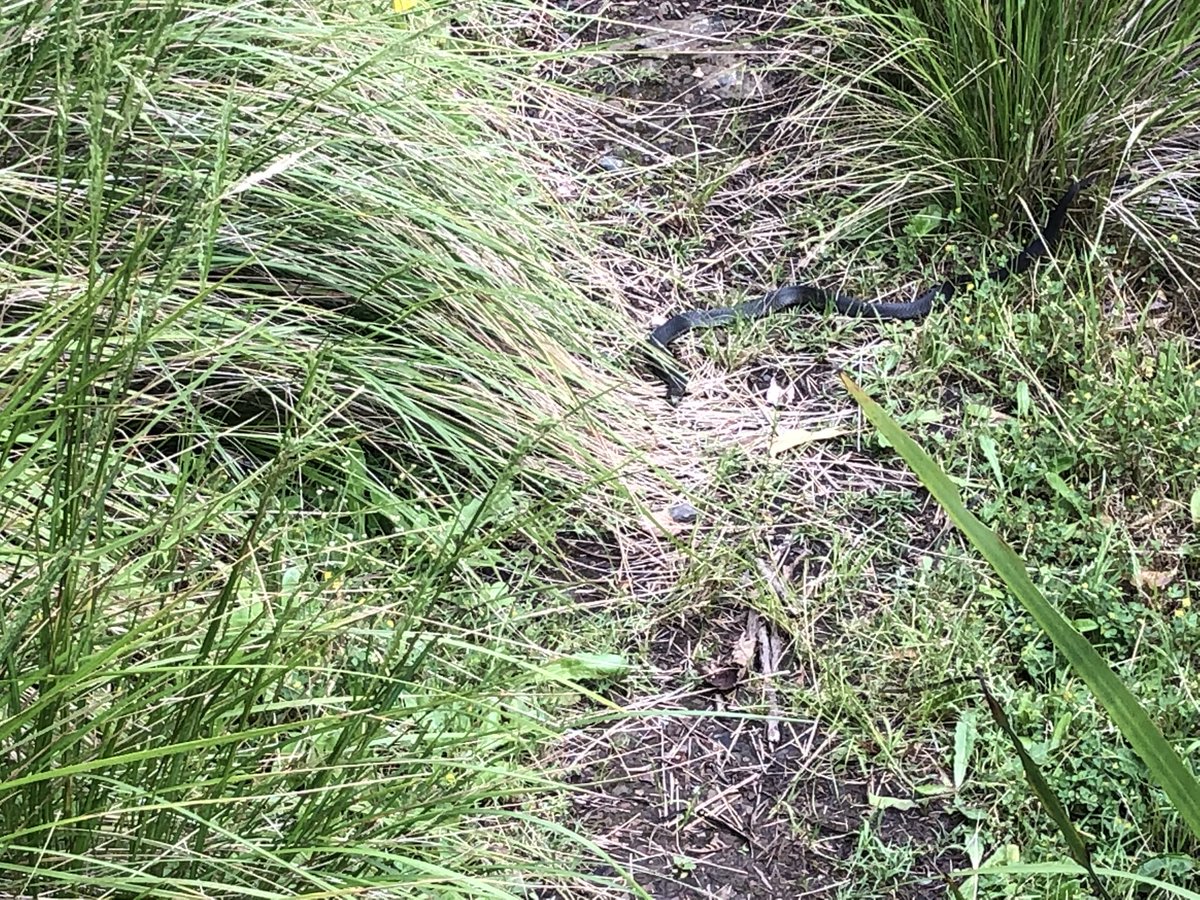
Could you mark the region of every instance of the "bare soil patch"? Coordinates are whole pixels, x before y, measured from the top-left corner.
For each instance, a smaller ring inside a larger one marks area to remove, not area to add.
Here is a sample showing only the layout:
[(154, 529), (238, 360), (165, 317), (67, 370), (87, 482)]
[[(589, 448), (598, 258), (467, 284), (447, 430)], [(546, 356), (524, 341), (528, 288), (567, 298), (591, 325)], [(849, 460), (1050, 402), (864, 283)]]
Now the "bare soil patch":
[[(703, 619), (664, 626), (652, 640), (652, 665), (665, 692), (654, 698), (632, 698), (629, 707), (637, 713), (610, 726), (572, 733), (561, 748), (560, 762), (571, 785), (573, 820), (654, 898), (751, 898), (755, 900), (842, 896), (935, 897), (945, 893), (940, 875), (958, 862), (941, 848), (954, 819), (937, 806), (915, 802), (893, 778), (848, 767), (834, 774), (825, 758), (836, 741), (813, 721), (762, 719), (767, 685), (745, 657), (766, 652), (753, 636), (764, 625), (757, 614), (728, 609)], [(866, 890), (854, 859), (864, 840), (900, 854), (912, 863), (894, 878)], [(786, 649), (772, 678), (785, 681), (799, 676)]]

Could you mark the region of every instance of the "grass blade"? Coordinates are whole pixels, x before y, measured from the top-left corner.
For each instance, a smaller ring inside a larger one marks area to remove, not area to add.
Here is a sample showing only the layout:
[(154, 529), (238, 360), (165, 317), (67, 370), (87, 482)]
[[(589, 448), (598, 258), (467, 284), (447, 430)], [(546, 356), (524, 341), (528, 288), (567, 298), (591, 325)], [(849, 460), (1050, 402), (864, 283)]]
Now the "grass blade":
[[(1082, 874), (1082, 870), (1075, 862), (1060, 862), (1056, 863), (1011, 863), (968, 870), (959, 870), (950, 874), (955, 876), (998, 875), (1019, 876), (1023, 875)], [(1162, 891), (1164, 895), (1183, 898), (1183, 900), (1200, 900), (1200, 893), (1140, 874), (1118, 870), (1106, 867), (1097, 867), (1097, 873), (1111, 879), (1122, 879)]]
[(1000, 704), (981, 675), (979, 680), (983, 695), (994, 719), (1010, 740), (1021, 762), (1026, 777), (1038, 798), (1053, 820), (1066, 841), (1072, 857), (1084, 868), (1096, 893), (1107, 900), (1110, 896), (1099, 879), (1093, 867), (1089, 848), (1071, 819), (1066, 809), (1024, 746)]

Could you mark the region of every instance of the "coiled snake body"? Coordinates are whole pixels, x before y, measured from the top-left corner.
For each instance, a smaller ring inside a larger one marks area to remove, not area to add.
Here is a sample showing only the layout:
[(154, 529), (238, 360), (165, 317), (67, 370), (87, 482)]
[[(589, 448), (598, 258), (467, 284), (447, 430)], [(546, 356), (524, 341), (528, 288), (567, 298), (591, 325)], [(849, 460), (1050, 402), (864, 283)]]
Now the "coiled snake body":
[[(810, 285), (786, 285), (771, 291), (757, 299), (727, 307), (688, 310), (675, 315), (653, 330), (648, 340), (655, 350), (667, 352), (671, 342), (692, 329), (727, 325), (739, 319), (754, 319), (795, 307), (832, 308), (841, 315), (884, 319), (909, 320), (922, 318), (929, 313), (935, 301), (950, 299), (959, 288), (978, 280), (977, 276), (964, 274), (953, 277), (907, 301), (870, 301), (858, 299), (843, 293)], [(1069, 208), (1079, 193), (1096, 181), (1093, 176), (1073, 183), (1059, 200), (1038, 235), (1022, 249), (1012, 263), (989, 271), (986, 278), (1001, 282), (1012, 275), (1024, 272), (1034, 260), (1051, 252), (1057, 242)], [(686, 378), (678, 366), (666, 367), (656, 359), (657, 354), (650, 353), (650, 368), (666, 384), (668, 400), (676, 403), (686, 392)]]

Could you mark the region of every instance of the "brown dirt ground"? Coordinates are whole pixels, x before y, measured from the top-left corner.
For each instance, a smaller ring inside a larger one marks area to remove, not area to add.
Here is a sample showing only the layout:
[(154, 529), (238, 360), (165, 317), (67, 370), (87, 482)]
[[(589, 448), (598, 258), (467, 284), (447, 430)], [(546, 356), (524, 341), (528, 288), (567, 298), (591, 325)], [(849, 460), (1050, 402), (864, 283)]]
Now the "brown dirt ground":
[[(885, 774), (847, 770), (831, 773), (824, 758), (834, 740), (815, 721), (761, 719), (762, 695), (770, 686), (743, 661), (746, 654), (764, 654), (764, 647), (752, 647), (756, 631), (779, 632), (752, 612), (716, 609), (705, 616), (662, 626), (651, 639), (651, 658), (663, 690), (653, 697), (628, 698), (627, 708), (636, 713), (611, 725), (571, 733), (561, 748), (560, 762), (577, 791), (572, 797), (573, 820), (655, 899), (704, 897), (773, 900), (798, 897), (879, 896), (912, 898), (941, 897), (945, 890), (938, 874), (955, 862), (939, 850), (954, 820), (935, 806), (882, 810), (871, 798), (906, 796), (906, 788)], [(903, 850), (909, 864), (902, 878), (874, 887), (855, 882), (846, 869), (862, 841), (875, 841), (892, 850)], [(796, 677), (785, 648), (777, 677)]]

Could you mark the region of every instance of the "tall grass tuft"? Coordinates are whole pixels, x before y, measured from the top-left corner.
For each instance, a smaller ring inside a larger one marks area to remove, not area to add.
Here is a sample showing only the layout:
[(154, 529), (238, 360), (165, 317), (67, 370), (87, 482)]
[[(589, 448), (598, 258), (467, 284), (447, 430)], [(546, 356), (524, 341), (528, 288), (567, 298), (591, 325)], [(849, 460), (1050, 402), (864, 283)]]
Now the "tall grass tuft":
[(825, 88), (804, 102), (804, 118), (827, 125), (821, 144), (821, 163), (857, 184), (874, 179), (906, 182), (902, 197), (954, 190), (954, 202), (983, 230), (991, 215), (1018, 196), (1028, 200), (1062, 191), (1070, 177), (1103, 172), (1106, 185), (1131, 174), (1117, 194), (1113, 214), (1182, 273), (1200, 256), (1196, 179), (1200, 171), (1200, 21), (1188, 5), (1175, 0), (1029, 3), (1016, 0), (847, 0), (840, 14), (810, 20), (834, 47), (820, 76)]
[(553, 678), (539, 669), (546, 654), (519, 632), (519, 613), (537, 598), (506, 576), (522, 570), (512, 536), (535, 534), (558, 500), (603, 479), (605, 374), (593, 364), (592, 328), (611, 328), (605, 310), (582, 299), (569, 276), (587, 263), (586, 245), (541, 190), (526, 148), (500, 130), (514, 75), (495, 62), (451, 53), (399, 18), (302, 2), (243, 0), (233, 3), (0, 3), (0, 114), (5, 136), (0, 183), (0, 571), (0, 886), (19, 895), (166, 897), (352, 895), (374, 888), (402, 896), (510, 896), (516, 859), (530, 872), (555, 867), (535, 843), (517, 849), (503, 826), (517, 792), (542, 787), (522, 764), (553, 727)]

